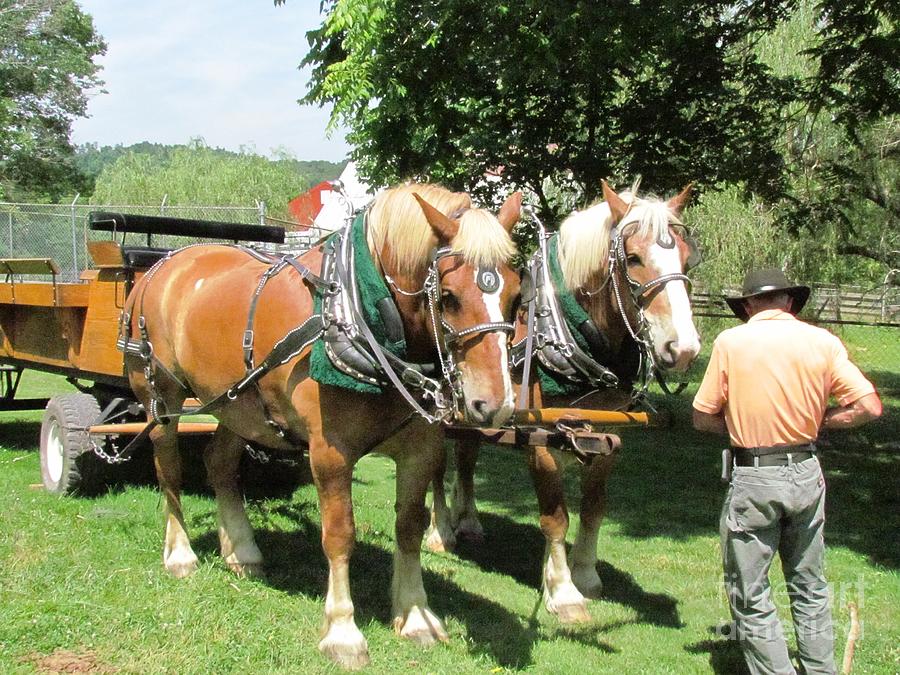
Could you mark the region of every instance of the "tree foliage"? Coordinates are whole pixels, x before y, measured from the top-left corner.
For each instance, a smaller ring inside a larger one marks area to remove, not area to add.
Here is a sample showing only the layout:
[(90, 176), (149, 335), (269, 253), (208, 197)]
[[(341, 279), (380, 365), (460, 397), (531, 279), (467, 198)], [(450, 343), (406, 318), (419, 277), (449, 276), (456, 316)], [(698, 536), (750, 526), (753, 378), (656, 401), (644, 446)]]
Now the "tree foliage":
[(106, 45), (96, 32), (91, 17), (82, 12), (74, 0), (0, 0), (0, 196), (10, 199), (57, 197), (75, 187), (79, 178), (72, 164), (73, 148), (69, 140), (73, 118), (86, 115), (87, 93), (102, 84), (98, 77), (99, 66), (95, 62), (96, 57), (105, 53)]
[[(346, 124), (360, 170), (373, 182), (383, 184), (410, 177), (434, 179), (488, 198), (492, 190), (512, 184), (532, 190), (550, 219), (596, 197), (600, 177), (625, 187), (637, 173), (644, 176), (643, 188), (666, 193), (692, 180), (701, 188), (726, 188), (728, 209), (741, 190), (752, 206), (740, 209), (740, 218), (761, 218), (748, 231), (777, 233), (777, 245), (765, 247), (765, 256), (778, 256), (807, 278), (876, 278), (899, 265), (897, 174), (899, 82), (898, 5), (874, 0), (754, 0), (744, 3), (723, 2), (603, 3), (575, 0), (557, 2), (490, 0), (326, 0), (322, 25), (308, 35), (312, 47), (305, 61), (314, 71), (305, 102), (333, 106), (332, 124)], [(502, 184), (481, 180), (486, 171), (502, 167)], [(744, 261), (747, 252), (735, 251), (734, 260)]]
[(804, 274), (825, 274), (833, 282), (864, 278), (879, 279), (900, 268), (900, 152), (900, 6), (868, 0), (825, 0), (819, 3), (801, 3), (788, 26), (800, 40), (786, 56), (796, 72), (804, 74), (798, 103), (786, 110), (785, 158), (791, 170), (790, 190), (777, 208), (777, 219), (790, 233), (804, 242), (798, 266)]
[[(89, 196), (93, 193), (96, 180), (104, 170), (111, 167), (123, 156), (130, 154), (144, 156), (149, 166), (156, 168), (170, 164), (173, 155), (176, 151), (183, 152), (186, 146), (145, 142), (130, 145), (100, 146), (95, 143), (90, 143), (79, 146), (76, 150), (75, 162), (76, 166), (83, 176), (88, 188), (85, 194)], [(283, 152), (275, 159), (266, 160), (276, 165), (278, 172), (285, 171), (293, 175), (295, 193), (305, 190), (321, 181), (333, 179), (340, 175), (345, 164), (320, 160), (298, 160), (289, 153)], [(201, 152), (216, 156), (221, 160), (221, 166), (226, 167), (246, 161), (248, 156), (259, 157), (251, 151), (234, 152), (220, 148), (210, 148), (200, 139), (195, 139), (188, 147)], [(110, 179), (106, 178), (104, 184)]]
[(152, 151), (127, 151), (104, 168), (97, 178), (92, 203), (98, 204), (137, 205), (161, 203), (164, 198), (171, 205), (249, 206), (259, 201), (266, 202), (270, 214), (285, 214), (288, 201), (310, 185), (309, 177), (299, 172), (295, 163), (282, 161), (277, 162), (255, 154), (231, 152), (210, 148), (199, 138), (186, 146), (162, 146), (150, 144)]
[(780, 102), (788, 95), (785, 84), (761, 65), (751, 47), (755, 35), (777, 18), (777, 3), (758, 2), (740, 6), (715, 0), (644, 4), (598, 3), (587, 0), (540, 1), (460, 0), (401, 2), (394, 0), (331, 0), (323, 25), (310, 34), (311, 50), (305, 62), (313, 66), (312, 85), (305, 101), (334, 105), (333, 122), (345, 122), (362, 172), (375, 182), (384, 183), (419, 175), (478, 192), (480, 175), (502, 166), (504, 180), (533, 190), (547, 213), (556, 210), (547, 195), (547, 181), (571, 184), (585, 201), (597, 197), (601, 177), (625, 186), (639, 172), (648, 188), (661, 191), (679, 189), (690, 179), (705, 184), (739, 180), (766, 194), (781, 188), (781, 161), (775, 147)]

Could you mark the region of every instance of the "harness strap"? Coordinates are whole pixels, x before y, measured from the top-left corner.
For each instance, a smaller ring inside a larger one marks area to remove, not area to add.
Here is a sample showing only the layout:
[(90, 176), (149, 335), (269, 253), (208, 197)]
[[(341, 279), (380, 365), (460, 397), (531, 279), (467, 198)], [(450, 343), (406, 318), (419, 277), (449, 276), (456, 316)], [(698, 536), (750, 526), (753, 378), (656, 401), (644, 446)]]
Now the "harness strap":
[(517, 404), (517, 409), (526, 409), (528, 401), (528, 392), (531, 366), (534, 344), (534, 330), (536, 307), (536, 298), (532, 298), (528, 303), (526, 330), (525, 348), (522, 377)]
[[(358, 329), (365, 339), (369, 346), (370, 352), (375, 358), (389, 380), (411, 407), (420, 415), (430, 423), (439, 422), (442, 417), (432, 415), (428, 412), (417, 402), (388, 360), (386, 353), (370, 330), (355, 301), (348, 302), (350, 311)], [(344, 285), (349, 288), (350, 279), (342, 255), (335, 255), (335, 262), (336, 270), (339, 278)], [(406, 367), (403, 371), (403, 376), (422, 381), (423, 389), (428, 379), (421, 373), (410, 367), (398, 357), (391, 355)], [(435, 389), (431, 393), (437, 400), (440, 395), (439, 390)]]

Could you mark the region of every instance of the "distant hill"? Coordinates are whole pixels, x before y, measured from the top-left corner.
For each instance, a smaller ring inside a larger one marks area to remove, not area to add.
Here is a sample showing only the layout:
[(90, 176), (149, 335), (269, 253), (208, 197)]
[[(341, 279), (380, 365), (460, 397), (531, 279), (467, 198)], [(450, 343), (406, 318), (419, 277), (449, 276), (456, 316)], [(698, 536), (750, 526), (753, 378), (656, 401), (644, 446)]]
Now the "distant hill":
[[(129, 153), (148, 155), (158, 160), (167, 160), (175, 149), (187, 147), (183, 145), (169, 145), (147, 142), (128, 145), (100, 146), (94, 142), (76, 146), (75, 165), (84, 177), (89, 194), (82, 194), (86, 199), (93, 193), (96, 179), (105, 168), (115, 163), (120, 157)], [(268, 160), (275, 164), (288, 167), (298, 175), (298, 193), (322, 181), (337, 178), (347, 162), (332, 162), (321, 160), (300, 160), (289, 157)], [(219, 148), (206, 148), (217, 154), (236, 157), (245, 154), (259, 154), (235, 152)]]

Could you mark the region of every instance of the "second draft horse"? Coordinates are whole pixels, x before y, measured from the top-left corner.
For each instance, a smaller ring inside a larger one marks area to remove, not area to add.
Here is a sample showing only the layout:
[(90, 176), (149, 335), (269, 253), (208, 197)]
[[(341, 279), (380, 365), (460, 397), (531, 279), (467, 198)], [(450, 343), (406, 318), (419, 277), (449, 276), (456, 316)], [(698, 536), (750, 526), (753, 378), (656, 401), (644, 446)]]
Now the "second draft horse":
[[(689, 196), (690, 186), (669, 201), (639, 198), (632, 191), (618, 195), (603, 183), (605, 201), (568, 217), (554, 236), (539, 248), (529, 266), (537, 292), (531, 296), (531, 318), (527, 304), (519, 311), (516, 336), (517, 348), (525, 344), (528, 331), (533, 332), (535, 364), (541, 375), (530, 385), (530, 406), (576, 407), (600, 409), (626, 409), (634, 400), (636, 378), (646, 383), (655, 372), (686, 370), (701, 348), (692, 315), (685, 272), (699, 254), (678, 219)], [(606, 483), (614, 464), (615, 455), (596, 456), (582, 468), (579, 528), (569, 555), (565, 545), (569, 520), (563, 490), (562, 471), (572, 454), (537, 446), (528, 450), (528, 464), (536, 490), (540, 514), (540, 527), (546, 539), (543, 585), (545, 607), (565, 623), (589, 620), (585, 597), (599, 597), (602, 584), (596, 569), (598, 532), (606, 509)], [(473, 479), (479, 444), (469, 440), (457, 442), (457, 474), (448, 506), (444, 489), (442, 466), (433, 484), (434, 502), (427, 544), (433, 551), (453, 548), (457, 537), (483, 538), (475, 503)], [(515, 349), (521, 366), (523, 349)]]

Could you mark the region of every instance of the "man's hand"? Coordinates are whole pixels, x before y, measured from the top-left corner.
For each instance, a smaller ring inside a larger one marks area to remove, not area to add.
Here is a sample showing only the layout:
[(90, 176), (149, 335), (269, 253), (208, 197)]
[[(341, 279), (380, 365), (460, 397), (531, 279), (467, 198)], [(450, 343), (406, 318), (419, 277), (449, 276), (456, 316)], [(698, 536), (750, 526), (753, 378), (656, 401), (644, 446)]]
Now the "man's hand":
[(724, 435), (728, 434), (723, 412), (712, 414), (699, 411), (695, 408), (693, 411), (693, 418), (692, 420), (694, 428), (699, 431)]
[(821, 427), (827, 429), (847, 429), (857, 427), (881, 416), (882, 412), (882, 403), (877, 393), (872, 393), (862, 397), (845, 407), (831, 407), (826, 410)]

